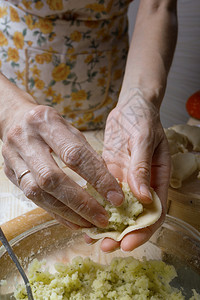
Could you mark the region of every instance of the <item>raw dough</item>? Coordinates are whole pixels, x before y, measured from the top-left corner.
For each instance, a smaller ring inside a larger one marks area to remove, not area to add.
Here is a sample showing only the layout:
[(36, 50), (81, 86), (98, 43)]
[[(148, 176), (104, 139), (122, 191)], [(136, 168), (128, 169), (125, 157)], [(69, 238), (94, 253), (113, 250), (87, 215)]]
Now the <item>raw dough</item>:
[(187, 148), (188, 142), (188, 138), (186, 136), (179, 133), (178, 133), (172, 129), (166, 129), (164, 130), (168, 141), (170, 152), (171, 156), (172, 155), (179, 152), (188, 152)]
[(180, 125), (176, 125), (170, 128), (171, 129), (175, 130), (176, 132), (186, 136), (190, 142), (193, 146), (193, 150), (196, 151), (200, 151), (200, 127), (196, 126), (186, 125), (188, 124), (184, 124)]
[(182, 185), (182, 181), (186, 179), (190, 176), (196, 171), (198, 167), (197, 160), (195, 154), (189, 152), (187, 153), (177, 153), (171, 156), (172, 162), (171, 176), (170, 181), (170, 185), (174, 188), (180, 188)]
[[(200, 151), (200, 127), (187, 125), (188, 124), (180, 124), (164, 130), (168, 141), (172, 162), (172, 166), (170, 182), (170, 186), (174, 188), (179, 188), (182, 186), (182, 182), (193, 174), (197, 169), (200, 170), (199, 154), (195, 153), (189, 152), (192, 144), (192, 151)], [(200, 171), (196, 178), (200, 179)]]
[(198, 168), (199, 172), (197, 176), (198, 179), (200, 179), (200, 154), (197, 154), (195, 155)]
[[(90, 186), (89, 189), (87, 187), (87, 191), (99, 201), (101, 205), (103, 205), (110, 215), (109, 223), (108, 228), (104, 229), (94, 227), (92, 228), (84, 228), (81, 230), (89, 236), (94, 239), (98, 239), (102, 238), (109, 237), (117, 241), (119, 241), (129, 232), (149, 226), (154, 223), (160, 218), (162, 210), (162, 206), (160, 200), (152, 188), (151, 191), (153, 202), (147, 205), (143, 205), (143, 209), (141, 209), (142, 204), (135, 198), (130, 189), (127, 183), (122, 183), (122, 189), (125, 196), (125, 200), (123, 206), (118, 208), (113, 206), (107, 202)], [(122, 217), (119, 213), (123, 213)], [(131, 213), (132, 217), (130, 218)]]

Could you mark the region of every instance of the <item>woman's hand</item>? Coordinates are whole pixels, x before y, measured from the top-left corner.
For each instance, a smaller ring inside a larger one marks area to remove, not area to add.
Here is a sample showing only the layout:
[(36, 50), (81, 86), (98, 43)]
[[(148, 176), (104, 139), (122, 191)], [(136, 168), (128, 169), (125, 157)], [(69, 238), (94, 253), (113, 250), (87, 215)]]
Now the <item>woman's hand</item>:
[[(105, 227), (108, 221), (108, 217), (106, 212), (102, 206), (93, 198), (86, 193), (81, 187), (72, 180), (58, 167), (51, 154), (52, 150), (56, 153), (66, 165), (85, 179), (106, 199), (115, 205), (119, 205), (123, 200), (123, 194), (117, 182), (108, 170), (104, 161), (92, 148), (81, 133), (67, 122), (52, 108), (46, 106), (38, 105), (32, 101), (24, 101), (22, 106), (16, 111), (10, 109), (10, 116), (12, 110), (12, 117), (8, 118), (2, 131), (3, 148), (2, 152), (4, 159), (4, 169), (7, 176), (15, 185), (18, 185), (18, 178), (26, 169), (31, 171), (23, 176), (19, 186), (26, 196), (47, 211), (61, 223), (74, 229), (81, 227), (90, 227), (92, 224), (99, 227)], [(24, 92), (19, 96), (24, 98)], [(31, 98), (26, 95), (25, 98)]]
[(148, 240), (153, 233), (163, 222), (166, 209), (167, 194), (170, 171), (170, 159), (167, 141), (160, 122), (158, 108), (161, 104), (165, 91), (167, 81), (167, 77), (172, 60), (177, 38), (177, 13), (176, 11), (177, 1), (173, 0), (159, 1), (155, 0), (149, 1), (141, 0), (140, 3), (133, 35), (129, 50), (123, 82), (117, 107), (111, 112), (108, 118), (105, 133), (105, 145), (103, 156), (109, 169), (114, 176), (129, 183), (131, 190), (143, 203), (151, 201), (149, 191), (150, 185), (154, 188), (161, 200), (163, 208), (163, 213), (160, 219), (153, 225), (126, 235), (121, 242), (121, 244), (109, 239), (104, 239), (101, 245), (102, 250), (107, 251), (112, 251), (119, 247), (124, 250), (129, 251), (135, 248)]
[[(132, 93), (126, 99), (122, 99), (117, 106), (108, 116), (105, 132), (103, 157), (111, 173), (121, 181), (127, 181), (132, 191), (142, 203), (149, 203), (152, 201), (149, 187), (153, 187), (162, 202), (163, 211), (159, 220), (153, 225), (143, 229), (135, 231), (126, 235), (120, 243), (108, 238), (104, 239), (101, 244), (102, 251), (112, 251), (120, 247), (125, 251), (130, 251), (147, 241), (164, 220), (166, 209), (167, 194), (170, 171), (170, 158), (168, 148), (168, 144), (162, 127), (160, 121), (158, 109), (150, 102), (143, 99), (138, 90)], [(88, 242), (91, 242), (90, 238), (86, 238)]]

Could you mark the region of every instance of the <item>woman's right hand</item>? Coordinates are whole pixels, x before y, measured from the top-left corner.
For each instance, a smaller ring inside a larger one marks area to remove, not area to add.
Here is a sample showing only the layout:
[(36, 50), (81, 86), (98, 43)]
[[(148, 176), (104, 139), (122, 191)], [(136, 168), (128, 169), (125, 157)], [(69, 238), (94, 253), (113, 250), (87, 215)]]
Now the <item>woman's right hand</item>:
[[(61, 223), (74, 229), (81, 227), (89, 227), (93, 225), (100, 227), (105, 227), (108, 222), (108, 217), (106, 212), (102, 206), (93, 198), (86, 193), (82, 188), (66, 175), (58, 166), (50, 153), (54, 151), (66, 165), (85, 179), (107, 200), (116, 205), (120, 205), (123, 200), (123, 194), (117, 182), (108, 170), (104, 161), (92, 148), (81, 133), (60, 116), (55, 109), (34, 103), (34, 101), (23, 101), (24, 104), (14, 112), (10, 108), (10, 115), (2, 130), (2, 135), (3, 145), (2, 152), (4, 159), (4, 169), (8, 178), (23, 191), (26, 196), (48, 212)], [(18, 178), (26, 169), (31, 171), (23, 176), (19, 185), (18, 184)]]

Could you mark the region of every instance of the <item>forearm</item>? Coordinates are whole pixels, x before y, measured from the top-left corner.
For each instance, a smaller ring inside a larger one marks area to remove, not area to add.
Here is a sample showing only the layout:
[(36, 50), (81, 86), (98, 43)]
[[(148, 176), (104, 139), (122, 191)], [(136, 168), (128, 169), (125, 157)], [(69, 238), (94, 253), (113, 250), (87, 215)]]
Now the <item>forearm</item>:
[(34, 104), (36, 103), (32, 97), (27, 93), (18, 88), (18, 87), (9, 81), (4, 75), (0, 73), (0, 108), (1, 106), (0, 113), (0, 138), (2, 139), (5, 130), (15, 117), (15, 112), (20, 112), (21, 108), (25, 108), (30, 104)]
[(119, 103), (124, 102), (125, 95), (135, 89), (142, 95), (144, 99), (151, 101), (159, 108), (166, 88), (167, 77), (171, 64), (175, 48), (177, 36), (176, 0), (141, 0), (135, 27), (129, 51), (125, 73), (123, 84), (119, 99)]

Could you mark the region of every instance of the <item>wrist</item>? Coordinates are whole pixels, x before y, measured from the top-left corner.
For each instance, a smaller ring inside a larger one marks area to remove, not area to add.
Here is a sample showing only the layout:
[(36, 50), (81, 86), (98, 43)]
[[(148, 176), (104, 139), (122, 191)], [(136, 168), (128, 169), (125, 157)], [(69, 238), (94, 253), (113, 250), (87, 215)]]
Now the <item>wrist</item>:
[(133, 129), (138, 132), (145, 131), (146, 129), (150, 130), (157, 125), (160, 121), (160, 115), (159, 108), (150, 101), (144, 99), (143, 95), (139, 89), (130, 89), (126, 94), (122, 94), (116, 107), (113, 111), (112, 117), (116, 116), (118, 122), (122, 127), (130, 130), (129, 133), (131, 133)]
[(163, 97), (164, 97), (165, 90), (165, 86), (163, 89), (163, 87), (149, 88), (141, 87), (138, 85), (139, 86), (126, 87), (122, 87), (122, 89), (120, 93), (118, 103), (117, 105), (120, 106), (126, 105), (126, 103), (130, 102), (130, 105), (133, 104), (137, 103), (138, 100), (141, 99), (153, 104), (157, 110), (159, 112)]
[(0, 139), (4, 140), (3, 139), (7, 131), (8, 131), (12, 124), (18, 120), (22, 119), (25, 112), (26, 111), (32, 108), (37, 104), (33, 97), (26, 92), (20, 89), (1, 74), (0, 75), (0, 104), (1, 108), (0, 113)]
[[(9, 107), (4, 108), (3, 112), (0, 115), (0, 138), (3, 142), (5, 140), (7, 133), (14, 123), (18, 125), (23, 118), (26, 112), (34, 108), (37, 104), (27, 100), (26, 102), (24, 98), (23, 101), (19, 101), (16, 104), (9, 108)], [(17, 102), (17, 97), (16, 100)]]

